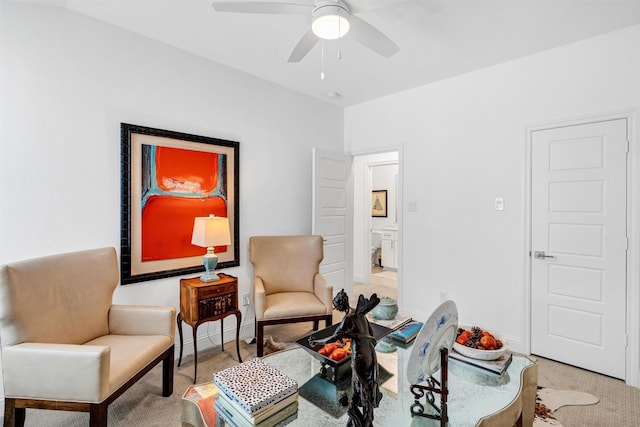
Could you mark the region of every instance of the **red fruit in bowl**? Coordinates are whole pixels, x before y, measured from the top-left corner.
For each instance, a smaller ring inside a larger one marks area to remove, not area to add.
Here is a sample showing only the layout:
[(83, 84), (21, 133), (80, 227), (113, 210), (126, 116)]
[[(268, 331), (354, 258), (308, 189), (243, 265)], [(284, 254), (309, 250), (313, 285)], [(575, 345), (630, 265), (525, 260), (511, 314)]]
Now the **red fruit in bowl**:
[(342, 348), (336, 348), (329, 356), (329, 358), (336, 361), (339, 361), (343, 359), (347, 356), (347, 351)]
[(496, 340), (495, 340), (493, 336), (489, 335), (484, 335), (480, 340), (480, 344), (487, 350), (495, 350), (497, 346)]
[(465, 345), (469, 340), (469, 337), (461, 334), (461, 335), (457, 337), (456, 342), (457, 343), (461, 345)]

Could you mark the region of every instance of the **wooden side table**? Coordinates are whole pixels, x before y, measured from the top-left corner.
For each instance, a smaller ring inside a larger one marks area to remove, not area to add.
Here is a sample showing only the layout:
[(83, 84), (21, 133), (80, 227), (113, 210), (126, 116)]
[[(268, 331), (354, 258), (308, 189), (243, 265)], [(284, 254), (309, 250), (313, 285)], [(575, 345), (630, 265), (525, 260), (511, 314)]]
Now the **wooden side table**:
[(220, 320), (221, 328), (221, 342), (222, 350), (224, 352), (223, 319), (230, 315), (235, 315), (237, 324), (236, 329), (236, 348), (239, 362), (242, 362), (239, 349), (239, 333), (241, 325), (241, 313), (238, 309), (238, 287), (237, 278), (223, 273), (218, 273), (220, 280), (213, 282), (201, 282), (199, 277), (180, 280), (180, 310), (177, 316), (177, 321), (180, 343), (178, 367), (181, 363), (183, 347), (182, 321), (192, 326), (193, 333), (194, 355), (194, 384), (196, 383), (197, 373), (197, 329), (200, 324), (212, 321)]

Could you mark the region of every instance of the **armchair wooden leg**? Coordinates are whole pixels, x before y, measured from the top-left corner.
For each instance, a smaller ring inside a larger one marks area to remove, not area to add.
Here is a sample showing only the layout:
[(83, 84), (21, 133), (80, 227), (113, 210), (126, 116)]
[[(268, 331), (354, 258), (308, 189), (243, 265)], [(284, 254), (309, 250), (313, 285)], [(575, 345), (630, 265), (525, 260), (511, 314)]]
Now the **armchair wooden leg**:
[(181, 314), (179, 311), (176, 317), (177, 324), (177, 328), (179, 333), (179, 340), (180, 344), (179, 357), (177, 366), (180, 367), (182, 358), (183, 350), (183, 340), (182, 323)]
[(24, 427), (24, 426), (26, 419), (26, 409), (24, 408), (16, 408), (15, 411), (15, 427)]
[(167, 355), (163, 360), (163, 376), (162, 383), (163, 381), (162, 390), (163, 388), (162, 395), (164, 397), (169, 397), (173, 392), (174, 365), (174, 354), (175, 348), (173, 345)]
[(319, 320), (314, 320), (313, 323), (313, 330), (316, 331), (319, 329)]
[(104, 404), (94, 404), (90, 406), (90, 427), (107, 427), (108, 405), (103, 403)]
[(257, 347), (257, 357), (262, 357), (264, 352), (264, 325), (263, 325), (259, 322), (258, 321), (256, 325), (257, 331), (256, 343)]
[(15, 399), (9, 398), (5, 398), (4, 423), (3, 422), (4, 427), (24, 427), (26, 412), (25, 408), (15, 408)]
[(3, 427), (14, 427), (15, 421), (15, 401), (9, 398), (5, 398), (4, 408), (4, 412)]

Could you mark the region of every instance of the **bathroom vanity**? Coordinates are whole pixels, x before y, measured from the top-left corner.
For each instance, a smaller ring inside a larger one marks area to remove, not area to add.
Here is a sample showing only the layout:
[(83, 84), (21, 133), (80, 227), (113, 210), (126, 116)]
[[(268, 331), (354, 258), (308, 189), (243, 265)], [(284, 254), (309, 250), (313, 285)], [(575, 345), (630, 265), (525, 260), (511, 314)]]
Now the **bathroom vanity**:
[(382, 257), (382, 267), (389, 269), (397, 269), (397, 228), (393, 227), (383, 228), (382, 231), (382, 251), (381, 249)]

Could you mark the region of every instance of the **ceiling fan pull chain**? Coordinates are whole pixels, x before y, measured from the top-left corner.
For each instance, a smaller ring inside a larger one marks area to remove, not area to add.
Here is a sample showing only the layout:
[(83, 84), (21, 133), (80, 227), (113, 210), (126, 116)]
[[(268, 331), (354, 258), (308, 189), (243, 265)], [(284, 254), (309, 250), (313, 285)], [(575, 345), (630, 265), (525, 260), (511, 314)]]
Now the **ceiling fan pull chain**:
[[(340, 48), (338, 48), (337, 55), (337, 59), (340, 60), (341, 60), (341, 52)], [(342, 20), (340, 20), (338, 21), (339, 33), (342, 34), (341, 26), (342, 22)]]
[(321, 68), (320, 79), (323, 80), (324, 80), (325, 77), (324, 72), (324, 41), (322, 41), (321, 44)]

